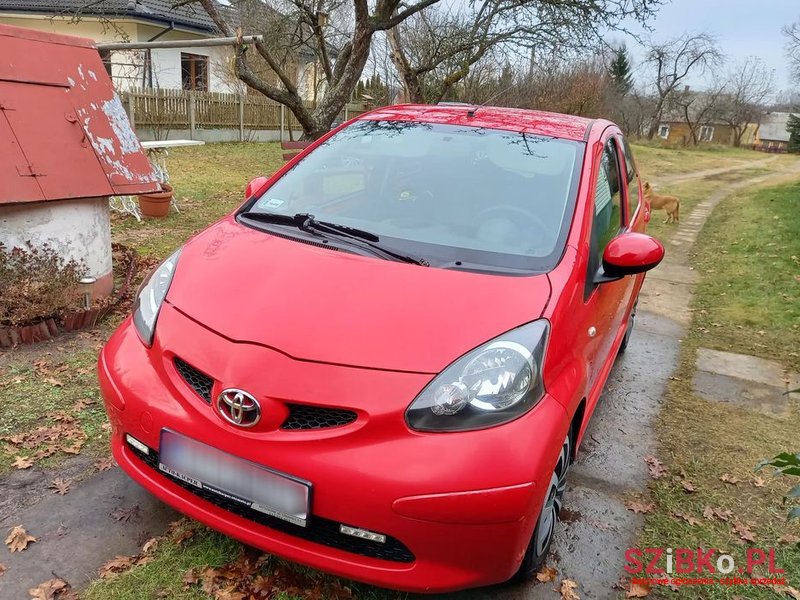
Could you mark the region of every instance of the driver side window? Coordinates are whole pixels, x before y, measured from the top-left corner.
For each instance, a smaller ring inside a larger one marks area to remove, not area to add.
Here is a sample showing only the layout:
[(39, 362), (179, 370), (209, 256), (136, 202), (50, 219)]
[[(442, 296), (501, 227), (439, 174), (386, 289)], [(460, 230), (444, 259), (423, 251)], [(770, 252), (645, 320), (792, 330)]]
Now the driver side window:
[(587, 296), (591, 289), (591, 280), (601, 265), (603, 252), (609, 241), (619, 233), (623, 226), (621, 203), (622, 191), (622, 183), (615, 140), (612, 138), (606, 143), (600, 160), (594, 198), (594, 210), (590, 246), (589, 271), (587, 275), (587, 280), (590, 284), (587, 288)]

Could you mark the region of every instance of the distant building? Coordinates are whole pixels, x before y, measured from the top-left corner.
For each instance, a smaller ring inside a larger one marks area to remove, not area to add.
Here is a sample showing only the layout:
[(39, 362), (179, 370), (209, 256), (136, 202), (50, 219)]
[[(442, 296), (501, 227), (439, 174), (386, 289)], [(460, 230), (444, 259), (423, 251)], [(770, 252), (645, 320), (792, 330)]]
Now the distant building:
[(775, 112), (767, 115), (763, 120), (757, 131), (755, 142), (755, 149), (768, 152), (788, 152), (790, 134), (787, 129), (788, 120), (790, 113)]
[[(198, 5), (175, 6), (176, 0), (0, 0), (0, 23), (54, 33), (84, 37), (99, 42), (193, 41), (220, 35), (215, 25), (203, 8)], [(137, 88), (179, 89), (208, 92), (247, 92), (246, 88), (232, 72), (233, 55), (231, 47), (179, 48), (115, 51), (101, 51), (101, 57), (116, 88), (121, 91)], [(284, 67), (305, 99), (314, 100), (321, 92), (325, 83), (313, 53), (301, 47), (295, 57), (289, 57)], [(268, 9), (265, 4), (256, 15), (237, 14), (238, 9), (231, 4), (220, 2), (220, 8), (235, 22), (249, 18), (261, 19)], [(278, 83), (274, 73), (264, 73), (271, 83)]]

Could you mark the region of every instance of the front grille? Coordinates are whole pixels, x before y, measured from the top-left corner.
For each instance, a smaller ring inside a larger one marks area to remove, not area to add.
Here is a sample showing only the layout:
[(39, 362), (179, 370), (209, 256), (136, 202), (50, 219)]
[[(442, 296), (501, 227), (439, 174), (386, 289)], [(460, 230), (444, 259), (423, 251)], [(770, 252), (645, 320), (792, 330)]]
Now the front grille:
[(211, 393), (214, 380), (209, 376), (195, 368), (179, 358), (175, 356), (174, 361), (176, 369), (190, 387), (202, 398), (209, 403), (211, 402)]
[(349, 424), (356, 420), (357, 416), (355, 412), (347, 410), (298, 404), (288, 404), (289, 411), (289, 415), (280, 427), (283, 430), (310, 430), (337, 427)]
[(211, 492), (199, 488), (165, 473), (158, 468), (159, 462), (158, 453), (152, 449), (147, 455), (128, 443), (127, 448), (147, 465), (166, 478), (206, 501), (237, 515), (265, 526), (306, 540), (355, 554), (394, 562), (409, 563), (414, 561), (415, 557), (407, 547), (397, 539), (387, 535), (385, 544), (341, 534), (339, 530), (341, 523), (315, 515), (310, 515), (306, 528), (265, 514)]

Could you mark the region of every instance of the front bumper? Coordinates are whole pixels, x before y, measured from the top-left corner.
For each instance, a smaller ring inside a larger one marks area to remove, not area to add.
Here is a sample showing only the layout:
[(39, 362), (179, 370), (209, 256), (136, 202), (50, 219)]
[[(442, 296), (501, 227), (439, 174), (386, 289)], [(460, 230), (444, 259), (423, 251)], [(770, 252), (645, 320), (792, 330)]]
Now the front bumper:
[[(272, 349), (227, 341), (164, 305), (154, 349), (144, 348), (128, 320), (110, 339), (99, 359), (99, 380), (113, 429), (112, 450), (121, 468), (152, 493), (185, 514), (246, 543), (281, 556), (334, 574), (380, 586), (414, 592), (443, 592), (504, 582), (517, 570), (532, 532), (545, 491), (534, 482), (548, 479), (569, 424), (563, 406), (548, 395), (527, 415), (503, 426), (476, 432), (427, 434), (410, 431), (397, 415), (397, 397), (408, 403), (428, 382), (432, 375), (378, 371), (294, 360)], [(164, 426), (235, 455), (313, 482), (310, 531), (296, 531), (282, 523), (260, 522), (203, 497), (160, 472), (124, 440), (128, 433), (156, 451)], [(240, 430), (223, 422), (209, 405), (198, 397), (171, 367), (179, 348), (181, 359), (215, 375), (225, 385), (245, 387), (267, 405), (296, 401), (351, 409), (359, 415), (354, 423), (325, 430), (283, 432), (275, 427), (260, 431)], [(376, 551), (336, 539), (339, 523), (385, 534), (408, 552)]]

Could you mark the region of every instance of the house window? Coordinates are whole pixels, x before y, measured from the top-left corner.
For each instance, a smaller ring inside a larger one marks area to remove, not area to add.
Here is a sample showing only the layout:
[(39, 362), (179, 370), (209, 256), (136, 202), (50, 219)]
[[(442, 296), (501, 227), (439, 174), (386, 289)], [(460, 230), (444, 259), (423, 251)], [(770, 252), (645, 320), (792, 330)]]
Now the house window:
[(700, 129), (700, 141), (705, 142), (711, 142), (713, 139), (714, 127), (708, 126), (702, 126)]
[(181, 53), (182, 86), (183, 90), (208, 91), (209, 68), (208, 64), (209, 60), (207, 56), (185, 53)]
[(670, 136), (669, 135), (670, 128), (668, 124), (660, 124), (658, 134), (660, 138), (666, 139)]

